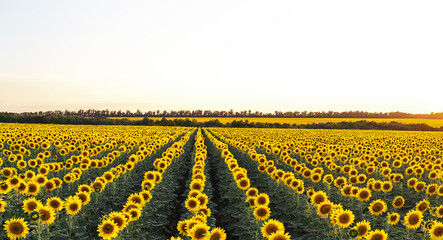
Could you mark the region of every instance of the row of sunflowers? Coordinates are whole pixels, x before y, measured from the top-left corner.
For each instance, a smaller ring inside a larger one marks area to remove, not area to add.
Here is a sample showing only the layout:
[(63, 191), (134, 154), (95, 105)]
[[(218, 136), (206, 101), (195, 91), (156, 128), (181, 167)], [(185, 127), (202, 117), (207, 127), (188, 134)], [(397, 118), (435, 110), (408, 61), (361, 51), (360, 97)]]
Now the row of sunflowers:
[(443, 205), (441, 201), (443, 194), (443, 162), (441, 158), (443, 150), (443, 134), (434, 132), (416, 132), (345, 130), (257, 129), (211, 128), (203, 129), (176, 127), (55, 125), (35, 124), (0, 124), (0, 218), (3, 228), (0, 239), (156, 239), (163, 240), (186, 239), (214, 240), (219, 239), (283, 240), (294, 239), (443, 239)]

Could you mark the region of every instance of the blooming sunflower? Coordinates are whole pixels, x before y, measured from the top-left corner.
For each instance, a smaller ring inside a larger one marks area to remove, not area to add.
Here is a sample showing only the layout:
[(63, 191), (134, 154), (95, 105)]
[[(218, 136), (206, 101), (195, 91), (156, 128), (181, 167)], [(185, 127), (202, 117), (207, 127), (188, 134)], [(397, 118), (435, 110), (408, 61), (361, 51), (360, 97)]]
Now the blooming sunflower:
[(423, 217), (423, 215), (421, 211), (417, 210), (410, 210), (406, 215), (404, 218), (404, 222), (407, 228), (411, 229), (415, 229), (419, 227), (422, 221)]
[(246, 196), (249, 197), (253, 197), (257, 196), (258, 192), (258, 189), (254, 187), (249, 188), (246, 192)]
[(394, 213), (390, 213), (387, 217), (388, 224), (392, 225), (396, 225), (399, 222), (400, 216), (398, 213), (392, 212)]
[(346, 228), (350, 226), (354, 221), (355, 217), (352, 211), (348, 210), (342, 210), (336, 215), (335, 220), (336, 224), (341, 228)]
[(284, 226), (280, 221), (272, 219), (270, 219), (266, 222), (262, 224), (264, 225), (261, 227), (261, 232), (263, 236), (263, 237), (267, 238), (271, 236), (272, 234), (277, 232), (278, 231), (284, 231)]
[(209, 240), (226, 240), (227, 236), (224, 229), (218, 227), (213, 229), (212, 230), (208, 235), (207, 238)]
[(316, 206), (317, 206), (322, 203), (322, 202), (327, 201), (328, 198), (325, 192), (321, 191), (318, 191), (314, 193), (311, 197), (311, 204), (315, 205)]
[(61, 211), (63, 209), (63, 205), (64, 203), (62, 199), (58, 197), (52, 197), (46, 200), (46, 206), (48, 206), (52, 208), (56, 211)]
[(401, 208), (404, 205), (405, 201), (405, 200), (402, 196), (398, 196), (396, 197), (395, 197), (392, 203), (393, 207), (399, 209), (397, 208)]
[(18, 238), (25, 238), (29, 231), (28, 224), (27, 226), (27, 222), (24, 221), (24, 218), (11, 218), (13, 219), (6, 220), (4, 224), (4, 228), (9, 238), (14, 240)]
[(253, 214), (255, 218), (261, 220), (265, 220), (269, 218), (271, 212), (268, 206), (264, 205), (260, 205), (255, 208)]
[(378, 230), (370, 231), (366, 237), (366, 240), (386, 240), (388, 238), (388, 234), (383, 230), (380, 230), (376, 229)]
[(438, 218), (442, 218), (443, 216), (443, 205), (439, 205), (441, 206), (436, 207), (435, 212)]
[(31, 198), (25, 199), (23, 202), (23, 209), (25, 213), (30, 213), (32, 212), (43, 205), (40, 201), (35, 199), (35, 197), (33, 197)]
[(120, 231), (124, 229), (128, 223), (128, 221), (125, 217), (121, 212), (111, 212), (108, 218), (113, 221), (117, 226), (119, 230)]
[(369, 222), (365, 220), (362, 221), (355, 224), (357, 225), (354, 227), (358, 232), (357, 238), (361, 238), (365, 237), (370, 230), (371, 230), (371, 226)]
[(52, 224), (55, 220), (55, 213), (54, 209), (48, 206), (42, 206), (38, 208), (37, 209), (37, 210), (39, 213), (42, 224), (47, 225), (48, 225)]
[(192, 212), (197, 211), (200, 206), (200, 203), (198, 199), (194, 197), (192, 197), (188, 198), (185, 202), (185, 206), (188, 210)]
[(118, 228), (117, 224), (112, 220), (110, 219), (104, 219), (100, 225), (98, 226), (98, 230), (99, 234), (98, 235), (104, 239), (111, 239), (117, 237), (119, 231)]
[(383, 200), (379, 199), (378, 200), (374, 200), (370, 205), (369, 207), (368, 207), (372, 215), (378, 216), (379, 215), (387, 211), (387, 206), (385, 202)]
[(7, 205), (7, 201), (6, 203), (3, 199), (0, 199), (0, 213), (3, 212), (5, 212), (5, 209)]
[(357, 194), (357, 197), (359, 201), (368, 201), (371, 197), (372, 195), (371, 190), (370, 190), (367, 188), (363, 188), (359, 190)]
[(207, 234), (208, 235), (210, 227), (203, 223), (196, 223), (190, 230), (189, 228), (188, 234), (192, 239), (193, 240), (201, 240), (206, 239)]
[(428, 231), (430, 236), (432, 240), (442, 239), (443, 237), (443, 223), (439, 222), (436, 221), (433, 225), (431, 229), (429, 230)]
[(270, 199), (269, 201), (269, 196), (265, 193), (260, 193), (262, 194), (258, 194), (255, 200), (255, 205), (269, 205)]
[(332, 203), (328, 201), (325, 201), (323, 202), (317, 206), (317, 214), (323, 218), (326, 218), (331, 213), (333, 208), (333, 204)]
[(428, 208), (429, 210), (430, 204), (430, 202), (428, 200), (424, 199), (423, 200), (416, 204), (416, 209), (422, 212), (423, 214)]
[(79, 197), (75, 196), (71, 196), (66, 199), (65, 200), (64, 204), (66, 211), (69, 215), (74, 215), (78, 213), (81, 210), (82, 206), (82, 202)]
[(272, 234), (267, 238), (270, 240), (289, 240), (291, 239), (291, 235), (290, 237), (289, 233), (285, 233), (283, 230), (279, 230), (281, 231), (278, 231)]

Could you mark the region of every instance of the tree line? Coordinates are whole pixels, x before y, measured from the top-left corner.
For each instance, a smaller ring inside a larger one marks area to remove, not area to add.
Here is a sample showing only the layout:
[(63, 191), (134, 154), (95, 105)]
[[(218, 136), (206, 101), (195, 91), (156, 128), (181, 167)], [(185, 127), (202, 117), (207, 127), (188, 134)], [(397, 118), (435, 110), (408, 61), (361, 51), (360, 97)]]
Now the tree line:
[(195, 110), (163, 111), (159, 110), (143, 112), (139, 110), (133, 112), (129, 110), (124, 111), (122, 110), (115, 111), (90, 109), (86, 110), (81, 109), (77, 111), (64, 110), (28, 112), (18, 113), (21, 115), (37, 115), (41, 116), (48, 115), (78, 116), (85, 117), (277, 117), (300, 118), (420, 118), (443, 119), (443, 112), (426, 114), (415, 114), (396, 111), (397, 112), (377, 112), (355, 111), (346, 111), (342, 112), (328, 111), (319, 111), (315, 112), (309, 111), (288, 111), (284, 112), (280, 111), (276, 111), (272, 113), (265, 113), (258, 111), (247, 110), (239, 111), (235, 111), (231, 109), (227, 111)]
[(221, 123), (218, 119), (202, 122), (198, 122), (193, 119), (167, 119), (164, 117), (161, 119), (155, 120), (145, 117), (140, 120), (131, 121), (126, 119), (110, 119), (106, 117), (88, 117), (76, 116), (54, 115), (24, 115), (12, 113), (0, 113), (0, 122), (13, 123), (29, 123), (52, 124), (65, 124), (88, 125), (130, 125), (153, 126), (174, 126), (197, 127), (224, 127), (247, 128), (290, 128), (313, 129), (365, 129), (388, 130), (428, 131), (443, 131), (443, 127), (437, 128), (432, 127), (426, 124), (404, 124), (392, 121), (390, 122), (379, 123), (372, 121), (365, 121), (367, 120), (352, 122), (345, 121), (334, 123), (322, 123), (300, 124), (276, 123), (251, 122), (247, 120), (235, 120), (231, 122)]

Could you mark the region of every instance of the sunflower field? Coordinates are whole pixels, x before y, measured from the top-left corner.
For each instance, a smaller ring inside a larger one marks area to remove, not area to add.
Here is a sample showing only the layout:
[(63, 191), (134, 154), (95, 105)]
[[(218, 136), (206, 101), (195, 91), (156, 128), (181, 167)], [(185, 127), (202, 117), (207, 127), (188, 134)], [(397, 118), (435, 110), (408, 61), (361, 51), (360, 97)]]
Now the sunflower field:
[(259, 129), (114, 126), (19, 124), (0, 123), (0, 218), (2, 225), (0, 239), (88, 239), (217, 240), (230, 239), (253, 240), (325, 239), (443, 239), (443, 133), (394, 131), (360, 130)]

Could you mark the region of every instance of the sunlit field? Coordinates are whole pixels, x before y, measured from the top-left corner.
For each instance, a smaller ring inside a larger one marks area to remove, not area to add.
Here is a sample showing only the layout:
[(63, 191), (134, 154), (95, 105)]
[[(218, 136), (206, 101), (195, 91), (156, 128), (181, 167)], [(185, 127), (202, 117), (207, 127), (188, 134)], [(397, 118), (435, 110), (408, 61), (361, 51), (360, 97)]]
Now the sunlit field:
[[(274, 123), (278, 123), (282, 124), (284, 123), (291, 124), (306, 124), (317, 123), (330, 122), (335, 123), (344, 121), (353, 122), (364, 120), (369, 121), (374, 121), (379, 123), (386, 122), (391, 122), (393, 121), (406, 124), (413, 124), (424, 123), (432, 127), (437, 128), (443, 126), (443, 119), (421, 119), (387, 118), (389, 119), (383, 118), (259, 118), (225, 117), (220, 118), (208, 117), (200, 117), (196, 118), (190, 117), (188, 119), (194, 119), (198, 122), (203, 122), (212, 120), (217, 119), (222, 123), (227, 123), (236, 120), (238, 121), (243, 120), (243, 121), (247, 120), (250, 122)], [(111, 119), (119, 119), (138, 120), (142, 120), (142, 117), (108, 117)], [(185, 119), (188, 117), (183, 117), (171, 118), (167, 117), (168, 120), (175, 119)], [(160, 117), (149, 117), (153, 120), (158, 120), (163, 119)]]
[(267, 240), (284, 239), (439, 239), (443, 234), (443, 182), (443, 132), (419, 132), (363, 130), (255, 129), (127, 126), (111, 126), (6, 124), (0, 123), (0, 215), (3, 227), (0, 233), (0, 239), (185, 239), (200, 240), (227, 239)]

